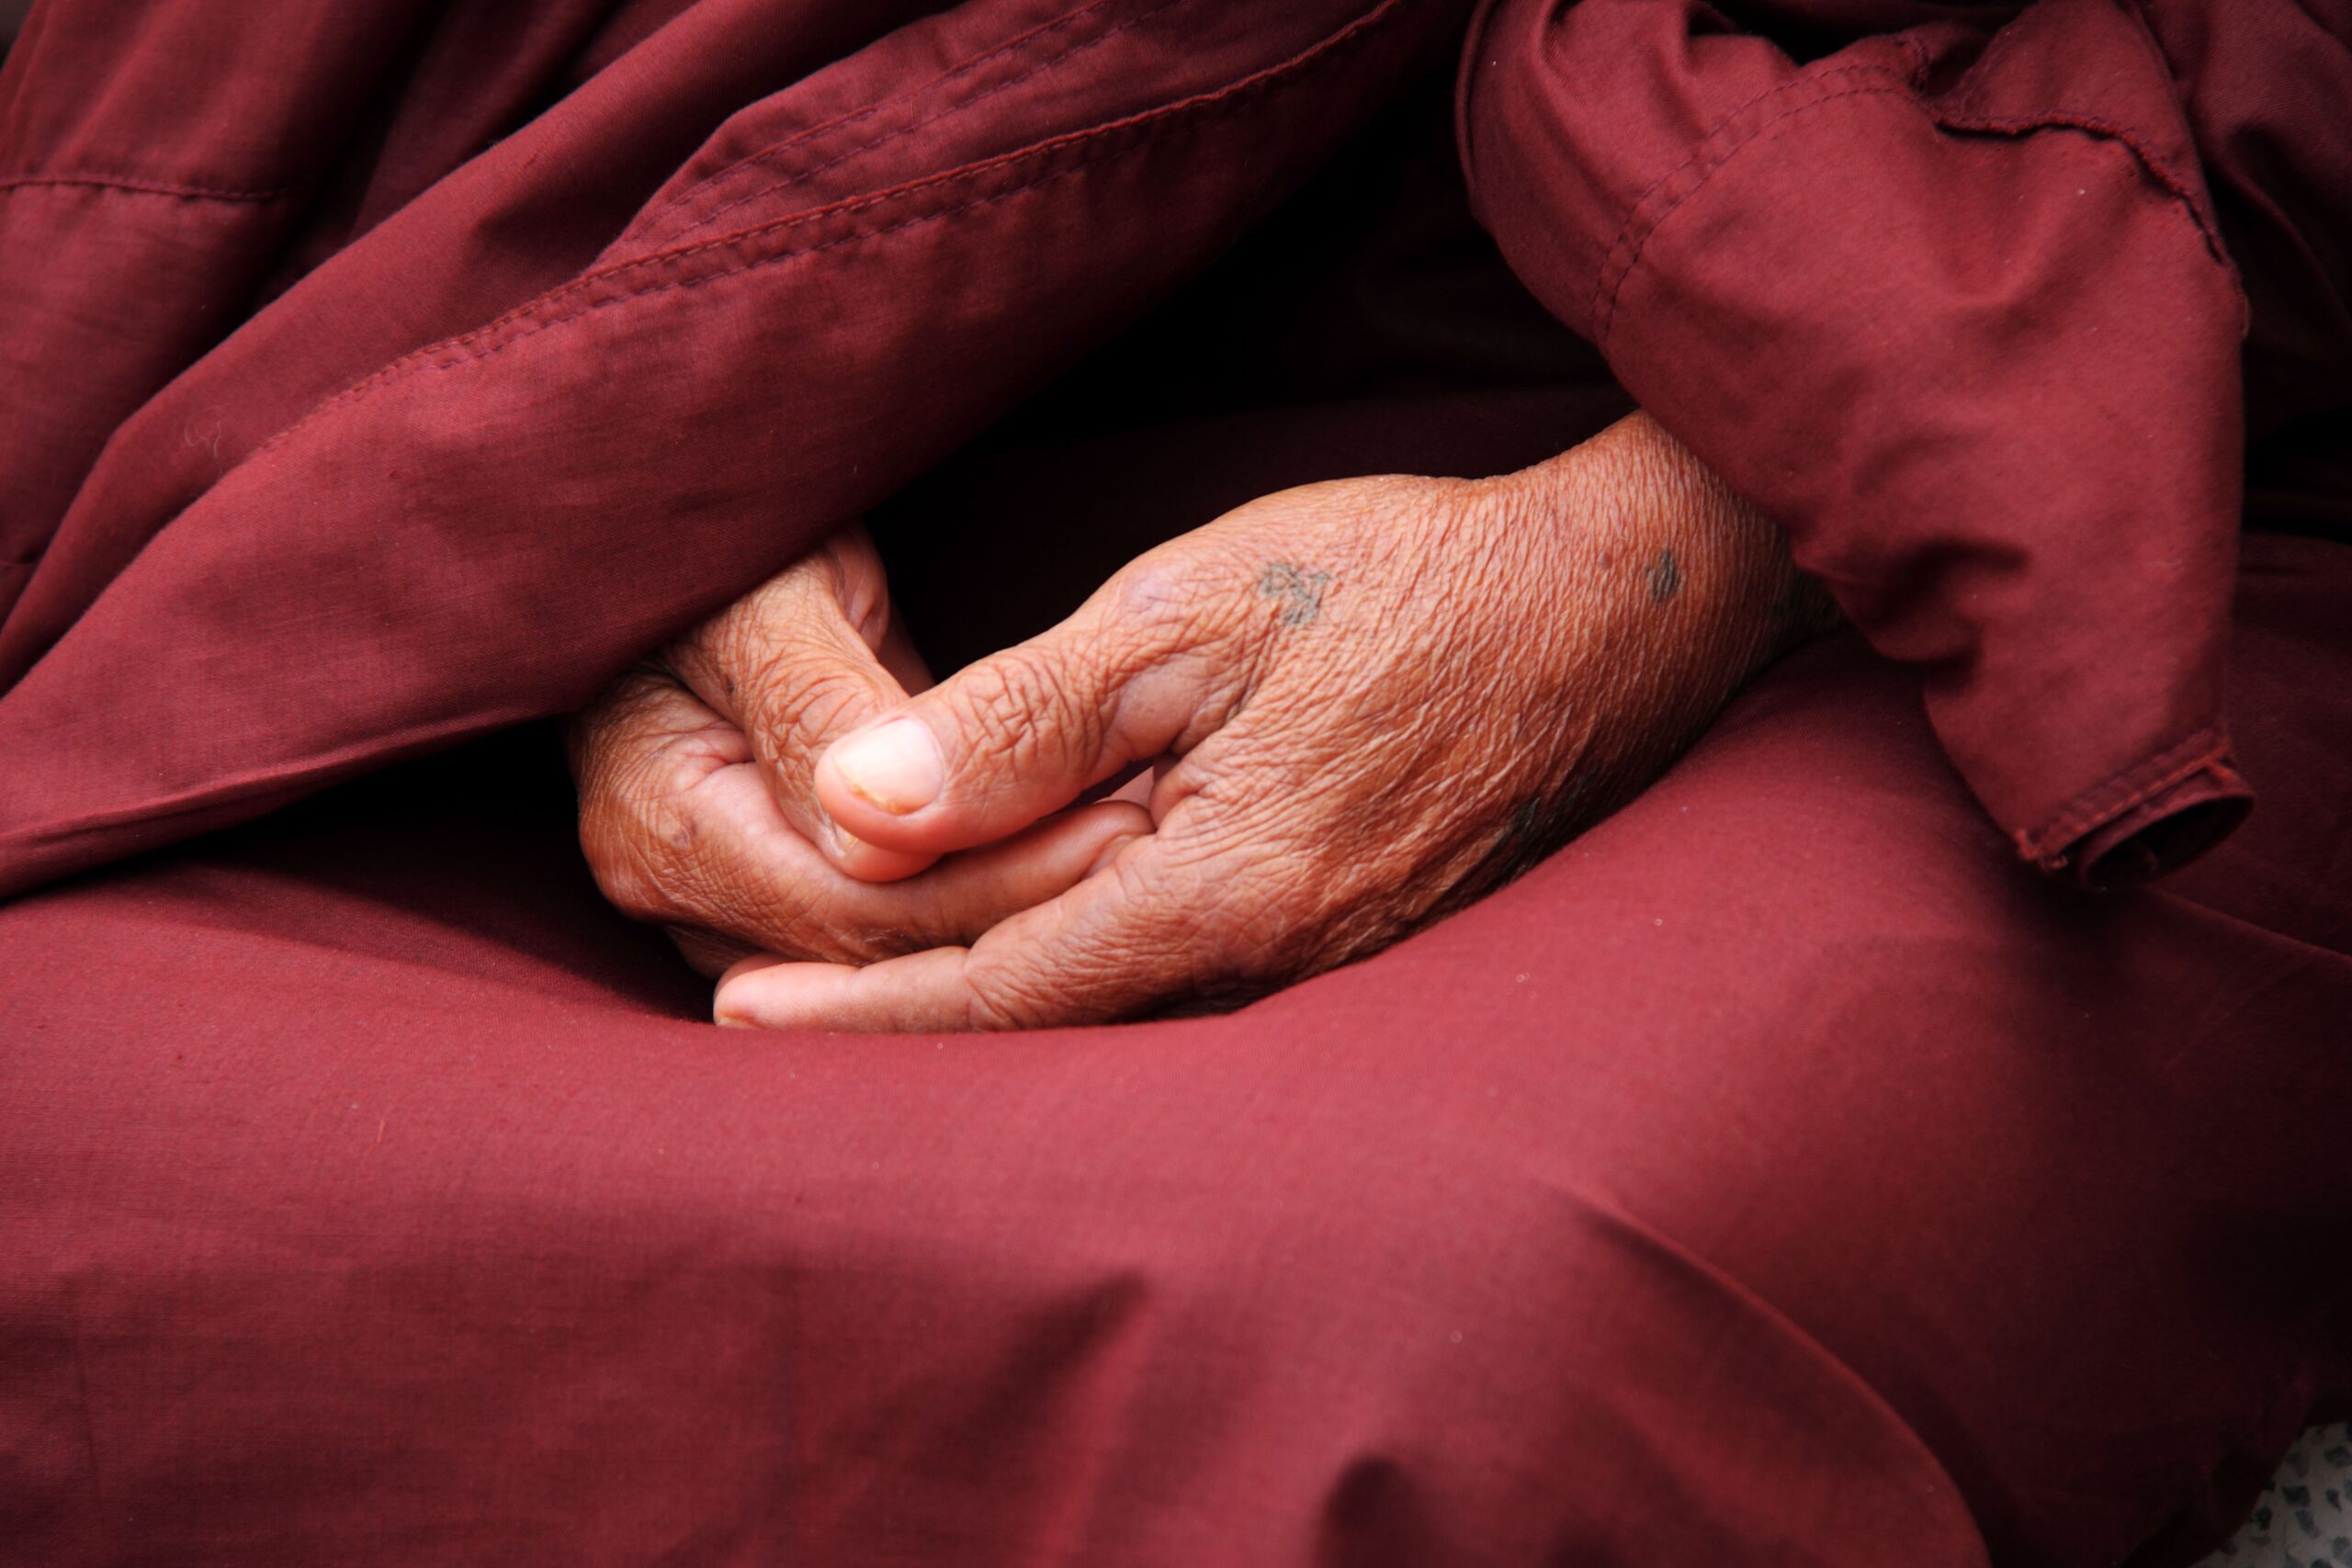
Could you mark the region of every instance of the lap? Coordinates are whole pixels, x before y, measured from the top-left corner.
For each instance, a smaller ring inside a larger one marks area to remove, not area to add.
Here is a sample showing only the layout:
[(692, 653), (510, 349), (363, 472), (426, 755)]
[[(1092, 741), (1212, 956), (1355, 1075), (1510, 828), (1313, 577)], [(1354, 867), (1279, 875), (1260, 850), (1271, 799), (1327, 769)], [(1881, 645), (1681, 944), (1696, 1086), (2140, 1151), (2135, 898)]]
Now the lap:
[(1580, 1547), (1594, 1560), (1973, 1561), (1977, 1541), (2062, 1558), (2130, 1544), (2301, 1415), (2330, 1282), (2267, 1243), (2352, 1214), (2333, 1138), (2352, 1091), (2323, 1022), (2347, 1006), (2341, 769), (2352, 722), (2312, 675), (2311, 587), (2250, 581), (2239, 722), (2266, 809), (2223, 860), (2163, 892), (2091, 902), (2014, 868), (1937, 758), (1905, 682), (1846, 645), (1811, 649), (1764, 680), (1657, 790), (1515, 886), (1392, 952), (1227, 1016), (1010, 1039), (742, 1038), (678, 1017), (696, 994), (593, 904), (543, 790), (489, 824), (459, 761), (311, 807), (240, 836), (0, 908), (4, 1031), (0, 1343), (26, 1380), (4, 1408), (17, 1470), (0, 1507), (72, 1560), (141, 1550), (227, 1557), (256, 1542), (325, 1552), (717, 1556), (1118, 1561), (1508, 1561)]

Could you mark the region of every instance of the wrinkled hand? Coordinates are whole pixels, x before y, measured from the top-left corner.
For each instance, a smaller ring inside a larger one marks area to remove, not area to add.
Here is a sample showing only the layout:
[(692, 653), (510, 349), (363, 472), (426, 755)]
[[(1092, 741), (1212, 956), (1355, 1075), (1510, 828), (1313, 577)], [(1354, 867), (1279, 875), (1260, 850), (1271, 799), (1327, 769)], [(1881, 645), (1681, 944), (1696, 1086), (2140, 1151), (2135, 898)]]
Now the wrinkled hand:
[(568, 748), (581, 798), (581, 841), (602, 891), (628, 915), (665, 926), (691, 964), (711, 976), (750, 953), (857, 963), (973, 939), (1007, 917), (1070, 888), (1118, 837), (1150, 828), (1139, 807), (1111, 802), (1067, 814), (984, 849), (940, 861), (940, 851), (864, 844), (828, 820), (811, 785), (813, 764), (827, 744), (930, 685), (918, 655), (891, 614), (881, 561), (862, 529), (851, 529), (688, 634), (617, 682), (571, 727)]
[(1691, 741), (1730, 693), (1817, 615), (1776, 532), (1645, 416), (1636, 415), (1558, 459), (1489, 481), (1385, 478), (1319, 484), (1261, 499), (1137, 558), (1057, 628), (976, 664), (831, 746), (814, 772), (815, 796), (832, 821), (878, 850), (920, 857), (997, 841), (1136, 764), (1156, 763), (1149, 834), (1125, 843), (1094, 875), (978, 936), (872, 964), (745, 962), (723, 979), (716, 1003), (721, 1021), (839, 1030), (937, 1030), (1074, 1024), (1248, 996), (1369, 953), (1510, 877), (1645, 784)]

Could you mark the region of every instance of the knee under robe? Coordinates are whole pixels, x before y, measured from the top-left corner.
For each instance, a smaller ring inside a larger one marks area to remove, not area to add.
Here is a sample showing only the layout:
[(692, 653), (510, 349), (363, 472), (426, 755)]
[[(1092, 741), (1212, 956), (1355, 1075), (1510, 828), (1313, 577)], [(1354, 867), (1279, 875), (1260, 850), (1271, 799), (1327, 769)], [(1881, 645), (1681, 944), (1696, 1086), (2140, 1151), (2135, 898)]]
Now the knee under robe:
[[(38, 8), (0, 77), (0, 1549), (29, 1562), (2184, 1562), (2220, 1537), (2298, 1428), (2352, 1399), (2352, 479), (2346, 468), (2346, 27), (2326, 6), (1769, 4), (1724, 17), (1672, 0), (1480, 6), (1459, 84), (1464, 192), (1443, 98), (1466, 6), (613, 0), (338, 8), (164, 2)], [(1230, 1014), (1004, 1039), (743, 1036), (709, 1028), (701, 985), (594, 897), (546, 719), (851, 516), (871, 513), (916, 632), (944, 664), (1052, 615), (1136, 547), (1281, 483), (1386, 468), (1487, 473), (1549, 455), (1623, 409), (1628, 390), (1774, 513), (1856, 626), (1768, 671), (1658, 785), (1502, 892), (1386, 953)]]

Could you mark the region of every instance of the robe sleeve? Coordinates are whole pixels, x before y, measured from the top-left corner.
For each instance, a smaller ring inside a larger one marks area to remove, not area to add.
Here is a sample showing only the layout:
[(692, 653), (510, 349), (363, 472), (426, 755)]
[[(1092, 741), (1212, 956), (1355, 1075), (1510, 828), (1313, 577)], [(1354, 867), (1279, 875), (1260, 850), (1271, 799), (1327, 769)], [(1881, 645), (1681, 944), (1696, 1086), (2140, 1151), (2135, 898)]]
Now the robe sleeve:
[[(1, 485), (0, 686), (0, 896), (243, 820), (388, 762), (582, 706), (618, 671), (893, 495), (1209, 265), (1369, 123), (1460, 30), (1467, 0), (657, 0), (475, 6), (401, 3), (414, 56), (379, 47), (395, 8), (238, 0), (239, 31), (220, 42), (218, 0), (142, 0), (136, 6), (43, 6), (0, 73), (0, 278), (40, 276), (41, 288), (0, 291), (0, 444), (46, 479), (28, 519)], [(290, 224), (215, 211), (224, 199), (292, 191)], [(389, 94), (381, 119), (337, 119), (374, 83)], [(479, 147), (480, 116), (503, 107), (521, 121)], [(259, 306), (227, 331), (220, 300)], [(18, 441), (17, 410), (48, 410)]]
[(1788, 0), (1719, 9), (1696, 0), (1487, 0), (1469, 38), (1461, 99), (1463, 154), (1481, 216), (1521, 276), (1556, 314), (1600, 347), (1621, 381), (1658, 420), (1786, 527), (1795, 552), (1880, 652), (1920, 668), (1928, 718), (1957, 769), (2024, 858), (2096, 886), (2139, 880), (2181, 865), (2232, 830), (2251, 804), (2223, 724), (2222, 677), (2245, 445), (2239, 356), (2246, 313), (2170, 72), (2135, 11), (2112, 0), (1984, 6), (1884, 0)]

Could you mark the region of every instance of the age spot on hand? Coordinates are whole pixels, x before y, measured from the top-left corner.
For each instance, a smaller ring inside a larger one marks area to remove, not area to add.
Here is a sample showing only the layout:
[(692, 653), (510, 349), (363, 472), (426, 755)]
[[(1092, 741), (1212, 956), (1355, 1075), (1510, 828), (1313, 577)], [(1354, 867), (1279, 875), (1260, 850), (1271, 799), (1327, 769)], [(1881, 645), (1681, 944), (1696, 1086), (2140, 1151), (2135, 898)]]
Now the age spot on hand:
[(1259, 581), (1260, 594), (1283, 601), (1278, 612), (1278, 618), (1284, 626), (1305, 626), (1319, 617), (1323, 595), (1330, 581), (1328, 572), (1303, 568), (1294, 563), (1278, 561), (1266, 564)]
[(1672, 598), (1679, 590), (1682, 581), (1678, 562), (1671, 549), (1661, 550), (1647, 573), (1647, 580), (1653, 602), (1661, 604)]

